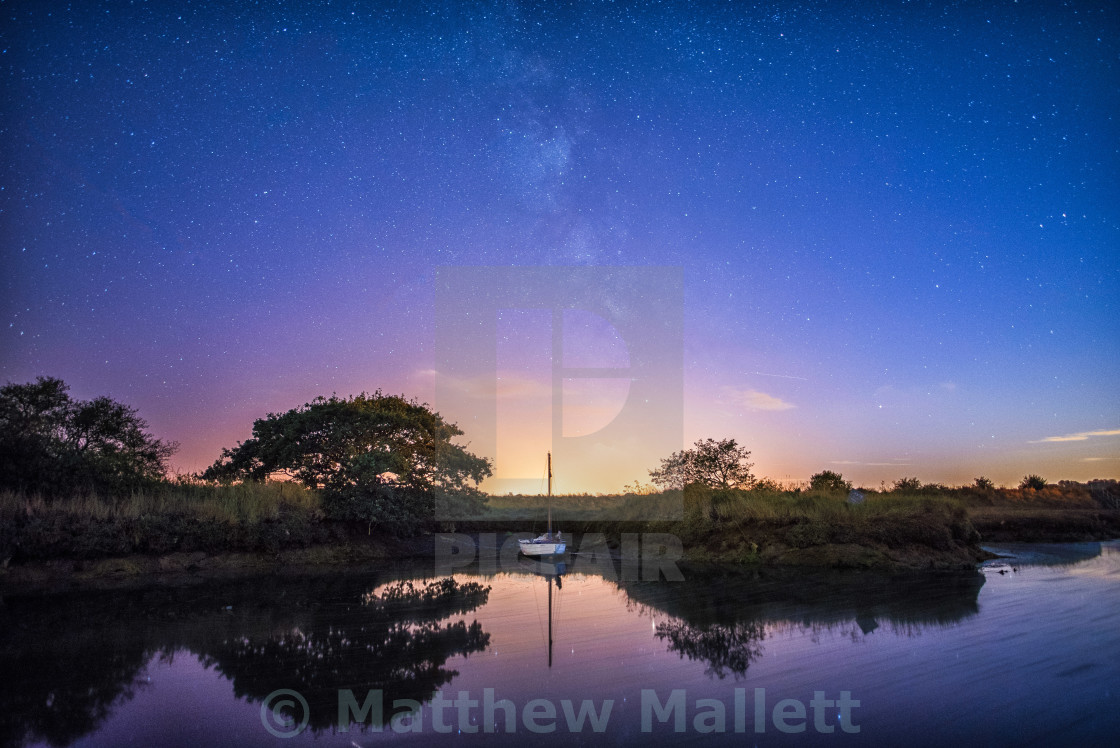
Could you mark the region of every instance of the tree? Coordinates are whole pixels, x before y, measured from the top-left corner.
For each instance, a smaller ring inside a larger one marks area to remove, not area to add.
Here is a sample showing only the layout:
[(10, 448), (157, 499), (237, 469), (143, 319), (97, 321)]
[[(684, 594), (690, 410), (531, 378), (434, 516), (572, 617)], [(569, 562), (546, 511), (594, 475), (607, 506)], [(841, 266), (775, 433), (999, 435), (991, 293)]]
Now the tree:
[(68, 387), (61, 379), (39, 376), (34, 383), (6, 385), (0, 389), (0, 487), (12, 490), (34, 492), (53, 497), (85, 490), (111, 494), (125, 493), (165, 477), (168, 460), (177, 448), (176, 444), (160, 440), (147, 433), (148, 424), (130, 407), (103, 396), (90, 401), (75, 401), (68, 395)]
[(710, 438), (696, 441), (693, 449), (677, 452), (662, 460), (660, 469), (648, 471), (652, 482), (663, 488), (680, 488), (693, 483), (700, 483), (713, 488), (750, 488), (755, 479), (751, 471), (753, 464), (748, 461), (750, 451), (738, 446), (734, 439), (714, 440)]
[(224, 449), (220, 458), (201, 475), (202, 479), (226, 482), (238, 480), (262, 481), (279, 472), (310, 488), (322, 490), (325, 510), (334, 518), (384, 523), (399, 531), (412, 531), (435, 516), (437, 509), (445, 516), (456, 508), (479, 509), (482, 500), (476, 484), (491, 474), (490, 463), (451, 442), (464, 433), (425, 405), (376, 392), (372, 395), (362, 394), (344, 399), (335, 396), (318, 399), (282, 414), (271, 414), (254, 422), (252, 438), (231, 449)]
[(783, 489), (781, 485), (776, 481), (768, 477), (763, 477), (754, 481), (750, 490), (761, 493), (781, 493)]
[(851, 482), (844, 480), (841, 474), (830, 470), (826, 470), (815, 474), (810, 477), (810, 489), (831, 492), (846, 492), (851, 490), (852, 486)]
[(915, 492), (921, 490), (922, 484), (920, 480), (916, 477), (905, 477), (896, 480), (893, 485), (891, 490), (897, 492)]
[(1020, 489), (1040, 490), (1046, 487), (1047, 483), (1045, 479), (1040, 476), (1031, 473), (1023, 478), (1019, 486)]
[(990, 491), (994, 489), (994, 484), (990, 479), (984, 476), (980, 476), (975, 479), (973, 484), (973, 488), (980, 491)]

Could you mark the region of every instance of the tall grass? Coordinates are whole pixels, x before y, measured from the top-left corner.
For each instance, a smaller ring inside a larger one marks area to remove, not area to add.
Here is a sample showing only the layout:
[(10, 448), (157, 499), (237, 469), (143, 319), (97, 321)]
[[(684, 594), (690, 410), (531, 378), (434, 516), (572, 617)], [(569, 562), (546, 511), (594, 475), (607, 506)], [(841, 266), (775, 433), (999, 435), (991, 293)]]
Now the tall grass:
[[(963, 513), (963, 504), (954, 497), (893, 492), (886, 494), (867, 492), (863, 504), (850, 504), (845, 495), (820, 491), (760, 491), (714, 490), (692, 485), (683, 494), (680, 490), (648, 494), (554, 496), (552, 507), (554, 521), (575, 520), (639, 522), (681, 519), (693, 522), (735, 523), (750, 522), (835, 522), (870, 521), (876, 518), (918, 516), (934, 511)], [(488, 512), (482, 519), (499, 521), (543, 518), (546, 507), (545, 497), (514, 495), (488, 498)]]
[[(563, 529), (575, 533), (603, 533), (613, 539), (626, 532), (668, 532), (679, 536), (694, 558), (735, 559), (751, 562), (760, 560), (765, 553), (780, 554), (783, 548), (848, 547), (882, 548), (927, 548), (937, 552), (956, 553), (979, 540), (962, 503), (952, 496), (894, 492), (887, 493), (865, 492), (863, 503), (849, 503), (847, 495), (822, 491), (756, 490), (716, 490), (694, 485), (683, 491), (668, 491), (656, 494), (632, 494), (571, 501), (585, 511), (572, 510), (572, 521), (563, 522)], [(536, 497), (505, 497), (498, 510), (483, 520), (504, 521), (532, 511), (535, 518), (541, 518), (543, 503)], [(556, 508), (564, 505), (568, 497), (553, 497), (554, 528), (563, 516)], [(844, 563), (860, 565), (872, 561), (850, 559)], [(831, 565), (831, 560), (820, 558), (822, 565)]]
[(228, 485), (210, 485), (181, 482), (159, 484), (120, 498), (89, 494), (50, 500), (38, 495), (30, 495), (9, 491), (0, 492), (0, 519), (59, 513), (79, 519), (102, 520), (136, 519), (161, 514), (190, 515), (198, 518), (233, 523), (248, 523), (279, 517), (284, 507), (314, 512), (320, 508), (320, 500), (317, 494), (295, 483), (277, 482)]
[[(770, 559), (829, 566), (866, 566), (890, 564), (913, 556), (904, 563), (966, 563), (971, 552), (967, 549), (979, 540), (962, 503), (950, 497), (898, 493), (880, 494), (865, 491), (862, 503), (850, 503), (846, 494), (817, 491), (717, 491), (688, 489), (684, 495), (684, 520), (678, 533), (695, 558), (738, 559), (749, 562)], [(799, 554), (791, 561), (787, 553)]]
[(762, 521), (780, 522), (794, 520), (817, 522), (863, 522), (889, 518), (916, 517), (934, 512), (944, 512), (963, 515), (963, 506), (954, 498), (914, 494), (866, 494), (863, 503), (850, 504), (845, 497), (826, 492), (810, 491), (793, 493), (772, 493), (738, 492), (730, 496), (717, 494), (710, 499), (711, 514), (714, 519), (735, 522)]
[(294, 484), (280, 483), (213, 486), (170, 481), (119, 498), (88, 494), (59, 499), (0, 491), (0, 561), (64, 558), (97, 558), (111, 556), (181, 552), (261, 551), (274, 553), (284, 548), (303, 547), (331, 541), (337, 533), (323, 519), (318, 495)]
[[(616, 495), (597, 495), (575, 494), (571, 495), (557, 495), (552, 497), (552, 515), (555, 522), (604, 519), (628, 519), (619, 513), (633, 508), (631, 504), (648, 507), (658, 502), (661, 494), (643, 495), (630, 494)], [(536, 495), (519, 495), (488, 496), (485, 513), (476, 518), (494, 521), (530, 521), (543, 520), (547, 514), (548, 501), (547, 497)], [(642, 520), (646, 517), (635, 517)]]

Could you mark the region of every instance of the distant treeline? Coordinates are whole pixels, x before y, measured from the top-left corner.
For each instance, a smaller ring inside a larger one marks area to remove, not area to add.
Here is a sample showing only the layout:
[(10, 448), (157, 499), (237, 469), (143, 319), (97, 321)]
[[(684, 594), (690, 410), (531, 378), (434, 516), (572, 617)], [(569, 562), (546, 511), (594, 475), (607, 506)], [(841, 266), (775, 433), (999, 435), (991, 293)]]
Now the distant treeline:
[[(1085, 482), (1063, 480), (1037, 488), (981, 486), (975, 484), (954, 487), (936, 483), (922, 483), (914, 479), (900, 479), (890, 486), (869, 487), (813, 488), (809, 482), (787, 482), (783, 484), (761, 477), (749, 489), (729, 489), (758, 495), (762, 494), (795, 496), (807, 494), (840, 496), (855, 490), (865, 496), (937, 496), (957, 499), (970, 506), (1018, 505), (1120, 509), (1120, 481), (1113, 479), (1096, 479)], [(554, 508), (597, 509), (615, 504), (621, 499), (635, 500), (667, 493), (648, 486), (631, 486), (619, 493), (593, 493), (583, 492), (554, 495)], [(491, 509), (506, 509), (516, 507), (543, 506), (545, 499), (540, 494), (509, 493), (489, 496), (487, 504)]]
[[(345, 398), (320, 398), (281, 414), (271, 414), (253, 423), (253, 437), (223, 452), (202, 474), (169, 478), (167, 461), (177, 446), (152, 436), (134, 409), (103, 396), (89, 401), (74, 400), (63, 381), (42, 376), (34, 382), (0, 387), (0, 559), (92, 558), (132, 553), (237, 550), (268, 552), (338, 542), (354, 534), (404, 536), (443, 529), (457, 521), (499, 528), (543, 516), (543, 497), (523, 495), (485, 496), (477, 486), (491, 471), (490, 463), (451, 442), (463, 432), (423, 404), (378, 392)], [(747, 523), (834, 522), (865, 529), (903, 514), (920, 528), (934, 505), (960, 537), (967, 537), (958, 508), (1011, 507), (1120, 510), (1120, 481), (1048, 482), (1036, 475), (1026, 475), (1018, 488), (999, 488), (982, 476), (966, 487), (951, 487), (904, 477), (877, 489), (856, 489), (836, 471), (820, 471), (805, 484), (787, 485), (751, 474), (750, 452), (731, 439), (706, 440), (667, 458), (649, 476), (661, 487), (635, 482), (619, 494), (576, 494), (554, 497), (553, 514), (581, 532), (600, 532), (607, 522), (649, 522), (683, 517), (705, 531)]]

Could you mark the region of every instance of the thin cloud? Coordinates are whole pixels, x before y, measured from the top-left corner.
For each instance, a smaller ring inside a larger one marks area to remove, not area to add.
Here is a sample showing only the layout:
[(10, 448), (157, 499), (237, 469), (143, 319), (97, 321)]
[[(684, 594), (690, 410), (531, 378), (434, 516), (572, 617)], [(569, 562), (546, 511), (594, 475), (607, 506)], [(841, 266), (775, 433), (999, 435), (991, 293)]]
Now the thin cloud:
[(552, 397), (552, 388), (550, 382), (543, 381), (516, 374), (505, 374), (499, 373), (497, 380), (497, 399), (546, 399)]
[(549, 382), (527, 377), (518, 373), (498, 372), (493, 376), (483, 376), (471, 378), (459, 378), (448, 375), (439, 376), (433, 368), (416, 371), (418, 377), (435, 379), (439, 378), (441, 385), (451, 391), (471, 398), (480, 399), (495, 398), (499, 400), (550, 399), (553, 391)]
[(763, 376), (796, 380), (805, 381), (809, 381), (807, 378), (799, 376), (773, 373), (767, 373), (756, 371), (752, 374)]
[(1101, 430), (1082, 432), (1059, 436), (1052, 436), (1037, 440), (1030, 441), (1030, 443), (1052, 443), (1061, 442), (1084, 441), (1093, 437), (1106, 436), (1115, 436), (1120, 435), (1120, 429), (1115, 429), (1111, 430)]
[(748, 410), (765, 411), (783, 411), (795, 408), (794, 404), (785, 401), (778, 397), (756, 390), (746, 389), (748, 390), (730, 390), (729, 393), (734, 401)]

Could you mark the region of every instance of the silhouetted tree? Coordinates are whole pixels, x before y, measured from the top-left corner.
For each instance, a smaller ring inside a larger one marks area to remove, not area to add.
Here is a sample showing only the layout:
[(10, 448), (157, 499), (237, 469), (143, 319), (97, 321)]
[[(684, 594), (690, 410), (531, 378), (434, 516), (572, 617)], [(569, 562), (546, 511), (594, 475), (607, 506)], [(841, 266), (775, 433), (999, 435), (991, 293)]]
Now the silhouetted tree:
[(1046, 487), (1047, 483), (1045, 479), (1040, 476), (1031, 473), (1023, 478), (1019, 486), (1020, 489), (1040, 490)]
[(781, 485), (776, 481), (768, 477), (763, 477), (754, 481), (750, 490), (761, 493), (779, 493), (783, 490)]
[(448, 513), (458, 508), (476, 511), (482, 505), (477, 483), (492, 473), (488, 459), (477, 457), (451, 441), (464, 432), (424, 405), (378, 392), (345, 398), (320, 398), (282, 414), (271, 414), (253, 424), (253, 437), (232, 449), (224, 449), (220, 458), (202, 474), (203, 479), (221, 481), (248, 480), (261, 481), (276, 473), (283, 473), (310, 488), (322, 490), (324, 510), (334, 518), (384, 523), (409, 532), (434, 516), (437, 508)]
[(725, 439), (718, 441), (710, 439), (696, 441), (693, 449), (677, 452), (662, 460), (660, 469), (649, 471), (652, 482), (664, 488), (682, 488), (689, 484), (698, 483), (714, 488), (750, 488), (755, 479), (751, 471), (753, 463), (749, 462), (750, 451), (738, 446), (734, 439)]
[(844, 480), (841, 474), (830, 470), (826, 470), (815, 474), (810, 477), (810, 489), (833, 492), (846, 492), (851, 490), (852, 486), (851, 482)]
[(58, 378), (40, 377), (34, 383), (6, 385), (0, 389), (0, 487), (55, 496), (85, 490), (114, 494), (133, 490), (165, 477), (167, 459), (178, 449), (176, 444), (160, 440), (147, 433), (147, 423), (136, 414), (136, 410), (103, 396), (90, 401), (75, 401), (68, 395), (68, 385)]
[(899, 492), (912, 492), (920, 490), (923, 487), (921, 481), (916, 477), (906, 477), (895, 480), (891, 490)]

